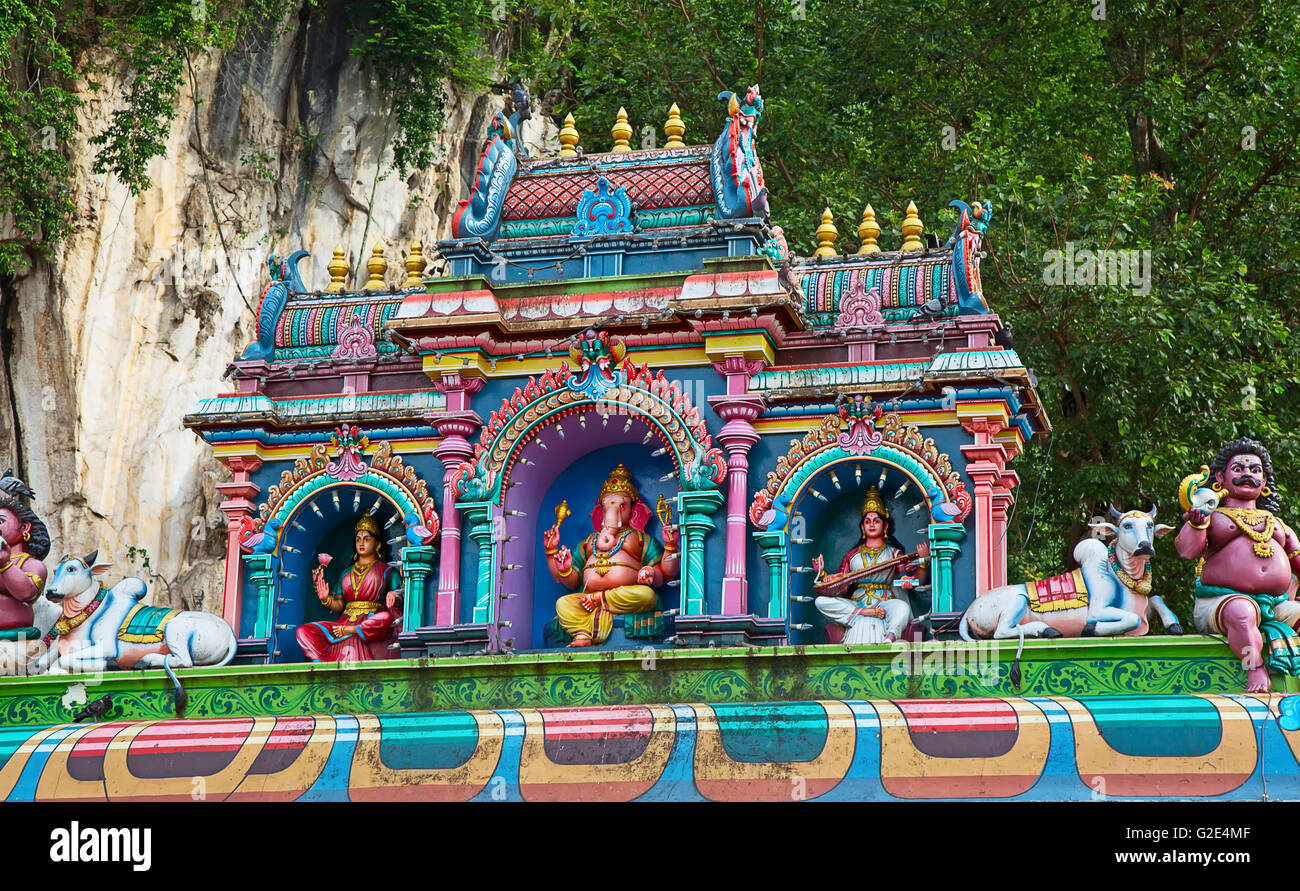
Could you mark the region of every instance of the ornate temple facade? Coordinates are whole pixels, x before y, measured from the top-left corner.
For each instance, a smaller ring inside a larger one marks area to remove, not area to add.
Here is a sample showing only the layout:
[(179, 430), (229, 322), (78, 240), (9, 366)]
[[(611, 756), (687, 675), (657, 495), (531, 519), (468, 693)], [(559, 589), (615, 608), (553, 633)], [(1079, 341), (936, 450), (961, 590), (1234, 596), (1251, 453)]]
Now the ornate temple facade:
[(985, 301), (980, 275), (981, 241), (992, 211), (954, 199), (942, 237), (922, 240), (923, 223), (912, 205), (896, 250), (883, 250), (871, 207), (864, 213), (856, 253), (837, 253), (830, 210), (821, 223), (817, 256), (794, 257), (767, 218), (767, 193), (754, 140), (762, 99), (736, 97), (713, 144), (685, 145), (675, 115), (664, 148), (579, 155), (571, 124), (558, 158), (527, 158), (516, 148), (511, 122), (498, 116), (483, 151), (472, 191), (455, 213), (451, 238), (438, 243), (439, 275), (428, 275), (419, 244), (395, 276), (378, 245), (361, 278), (349, 286), (347, 264), (336, 255), (326, 291), (307, 290), (297, 278), (297, 255), (278, 261), (258, 316), (259, 341), (232, 363), (233, 391), (205, 400), (185, 420), (234, 476), (221, 486), (230, 528), (223, 603), (244, 663), (302, 661), (294, 629), (326, 616), (307, 583), (317, 552), (343, 551), (359, 516), (375, 516), (403, 573), (405, 601), (394, 657), (546, 650), (573, 640), (556, 621), (556, 600), (567, 592), (547, 570), (545, 536), (561, 503), (578, 516), (560, 529), (563, 541), (593, 531), (585, 518), (615, 466), (628, 467), (638, 499), (658, 508), (639, 531), (655, 539), (667, 524), (680, 530), (680, 570), (656, 590), (654, 606), (616, 615), (601, 648), (816, 644), (837, 638), (811, 603), (814, 556), (837, 560), (854, 545), (864, 494), (875, 486), (893, 516), (891, 535), (905, 548), (930, 545), (930, 578), (909, 594), (918, 637), (1006, 579), (1005, 531), (1018, 480), (1010, 465), (1028, 439), (1049, 429), (1030, 368), (996, 339), (1003, 325)]

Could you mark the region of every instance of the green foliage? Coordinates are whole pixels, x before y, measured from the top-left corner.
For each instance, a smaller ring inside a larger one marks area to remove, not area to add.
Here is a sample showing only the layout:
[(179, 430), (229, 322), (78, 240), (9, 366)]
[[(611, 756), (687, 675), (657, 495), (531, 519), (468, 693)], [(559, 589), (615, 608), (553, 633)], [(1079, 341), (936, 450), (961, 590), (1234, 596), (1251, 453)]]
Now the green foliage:
[[(191, 60), (210, 49), (229, 47), (250, 24), (283, 16), (288, 0), (249, 0), (235, 8), (209, 6), (206, 0), (140, 0), (94, 4), (85, 0), (0, 0), (0, 199), (0, 276), (12, 274), (28, 249), (46, 253), (71, 230), (74, 209), (68, 184), (78, 129), (88, 124), (96, 129), (90, 142), (97, 150), (91, 167), (95, 173), (111, 173), (137, 195), (149, 186), (148, 163), (162, 153)], [(100, 94), (102, 120), (90, 121), (79, 93), (101, 90), (108, 77), (124, 78), (120, 95)]]
[(431, 145), (444, 123), (448, 98), (446, 84), (450, 81), (470, 92), (484, 89), (496, 64), (488, 53), (483, 39), (499, 23), (490, 13), (502, 6), (502, 0), (382, 0), (352, 7), (358, 17), (353, 26), (361, 42), (353, 51), (362, 58), (376, 77), (390, 106), (394, 124), (393, 156), (395, 165), (403, 174), (429, 165), (433, 160)]
[[(1108, 2), (1101, 20), (1093, 4), (1064, 0), (1004, 4), (978, 0), (702, 2), (698, 0), (538, 0), (519, 9), (511, 72), (558, 98), (557, 117), (572, 110), (588, 151), (607, 150), (615, 111), (623, 104), (638, 135), (646, 123), (660, 132), (669, 104), (680, 104), (692, 144), (712, 140), (724, 120), (716, 92), (760, 82), (767, 105), (758, 136), (775, 219), (801, 254), (811, 254), (822, 205), (832, 206), (847, 251), (863, 205), (873, 203), (889, 248), (908, 199), (916, 200), (927, 229), (946, 238), (954, 221), (946, 206), (951, 198), (992, 201), (996, 216), (985, 239), (984, 292), (1012, 328), (1019, 354), (1038, 372), (1040, 394), (1055, 427), (1051, 441), (1033, 444), (1015, 464), (1022, 481), (1009, 543), (1014, 577), (1061, 568), (1088, 521), (1111, 501), (1126, 507), (1159, 502), (1161, 521), (1178, 522), (1174, 486), (1236, 434), (1252, 434), (1272, 446), (1282, 494), (1300, 498), (1297, 308), (1300, 304), (1300, 252), (1294, 208), (1300, 205), (1300, 58), (1292, 49), (1300, 12), (1293, 4)], [(1150, 250), (1151, 288), (1047, 281), (1051, 251)], [(1155, 568), (1165, 590), (1187, 590), (1192, 565), (1174, 559), (1167, 541)]]

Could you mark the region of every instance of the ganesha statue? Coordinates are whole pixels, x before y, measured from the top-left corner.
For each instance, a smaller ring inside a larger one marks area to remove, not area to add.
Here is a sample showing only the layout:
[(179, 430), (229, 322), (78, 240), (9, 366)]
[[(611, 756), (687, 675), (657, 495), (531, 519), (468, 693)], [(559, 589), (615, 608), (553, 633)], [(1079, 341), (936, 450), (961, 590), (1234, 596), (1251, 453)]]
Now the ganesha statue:
[[(1269, 692), (1269, 668), (1284, 674), (1300, 675), (1300, 605), (1288, 595), (1293, 574), (1300, 574), (1300, 540), (1279, 515), (1280, 499), (1276, 491), (1270, 454), (1258, 441), (1240, 437), (1224, 446), (1208, 468), (1208, 477), (1188, 478), (1180, 488), (1185, 523), (1177, 534), (1176, 547), (1181, 558), (1198, 561), (1193, 618), (1198, 632), (1224, 635), (1247, 671), (1247, 692)], [(1202, 482), (1209, 482), (1214, 498), (1201, 494)]]
[(611, 633), (614, 615), (642, 613), (654, 610), (658, 601), (655, 589), (678, 577), (680, 566), (677, 529), (668, 522), (662, 522), (662, 546), (645, 528), (653, 513), (641, 498), (626, 466), (620, 462), (600, 489), (599, 497), (591, 515), (593, 530), (574, 551), (559, 544), (559, 527), (566, 514), (566, 504), (557, 508), (557, 522), (543, 535), (548, 570), (555, 581), (573, 592), (563, 596), (555, 604), (559, 626), (572, 638), (569, 647), (596, 646), (606, 641)]

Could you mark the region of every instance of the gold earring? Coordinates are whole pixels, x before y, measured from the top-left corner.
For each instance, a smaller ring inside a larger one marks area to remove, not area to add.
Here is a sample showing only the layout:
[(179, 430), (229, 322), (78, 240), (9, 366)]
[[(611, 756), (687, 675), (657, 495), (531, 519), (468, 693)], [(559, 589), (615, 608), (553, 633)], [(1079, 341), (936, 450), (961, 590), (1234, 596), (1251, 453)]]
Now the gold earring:
[(29, 542), (31, 537), (29, 532), (24, 532), (22, 537), (24, 542)]
[(1211, 487), (1213, 491), (1218, 492), (1224, 491), (1224, 486), (1217, 480), (1213, 482)]
[(1267, 497), (1271, 496), (1272, 492), (1271, 488), (1267, 486), (1263, 486), (1260, 491), (1260, 497)]

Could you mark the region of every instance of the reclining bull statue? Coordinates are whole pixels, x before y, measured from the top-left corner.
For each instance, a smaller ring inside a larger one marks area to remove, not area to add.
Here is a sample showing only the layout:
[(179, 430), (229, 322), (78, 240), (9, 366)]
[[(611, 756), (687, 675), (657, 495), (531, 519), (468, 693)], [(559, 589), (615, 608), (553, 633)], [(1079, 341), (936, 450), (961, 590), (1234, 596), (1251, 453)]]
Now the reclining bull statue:
[(1154, 539), (1173, 531), (1173, 527), (1156, 523), (1156, 506), (1145, 512), (1138, 510), (1121, 512), (1110, 506), (1110, 522), (1093, 522), (1090, 527), (1116, 539), (1109, 546), (1094, 537), (1080, 541), (1073, 552), (1080, 568), (1049, 579), (994, 588), (977, 597), (962, 616), (959, 630), (964, 639), (1048, 638), (1090, 636), (1144, 635), (1149, 629), (1149, 612), (1157, 612), (1165, 629), (1174, 634), (1183, 633), (1178, 619), (1158, 595), (1152, 596), (1150, 560), (1154, 553)]
[(48, 649), (35, 664), (35, 673), (99, 672), (109, 668), (164, 668), (175, 686), (177, 713), (183, 712), (187, 697), (173, 669), (227, 664), (235, 656), (236, 640), (233, 630), (222, 618), (203, 612), (144, 606), (141, 602), (147, 592), (144, 580), (128, 577), (106, 589), (98, 579), (112, 564), (98, 561), (98, 550), (84, 557), (63, 557), (58, 563), (45, 590), (45, 597), (61, 608), (61, 616), (43, 640)]

